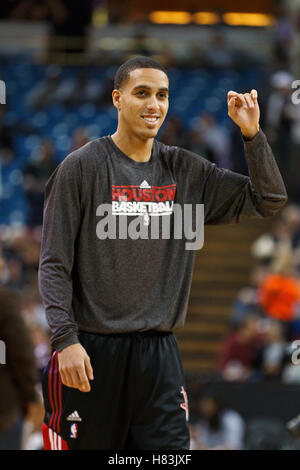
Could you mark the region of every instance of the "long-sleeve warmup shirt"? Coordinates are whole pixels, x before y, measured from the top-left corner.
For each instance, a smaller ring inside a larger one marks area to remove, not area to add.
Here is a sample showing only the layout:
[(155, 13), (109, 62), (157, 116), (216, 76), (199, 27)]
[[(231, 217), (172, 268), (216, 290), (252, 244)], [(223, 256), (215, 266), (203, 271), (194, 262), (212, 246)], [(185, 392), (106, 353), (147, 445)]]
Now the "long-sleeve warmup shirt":
[[(187, 238), (172, 235), (176, 207), (204, 205), (204, 224), (221, 224), (236, 223), (245, 217), (261, 217), (274, 216), (287, 200), (285, 187), (274, 157), (261, 129), (253, 139), (244, 143), (250, 178), (218, 167), (199, 155), (177, 147), (167, 146), (154, 140), (150, 161), (137, 162), (122, 153), (109, 136), (96, 139), (68, 155), (52, 174), (45, 187), (44, 218), (39, 273), (39, 284), (48, 322), (52, 332), (51, 345), (58, 351), (78, 341), (78, 331), (105, 334), (152, 330), (172, 331), (183, 326), (186, 315), (196, 250), (186, 248)], [(170, 226), (170, 237), (164, 235), (161, 229), (157, 238), (151, 236), (151, 225), (157, 217), (164, 222), (169, 218)], [(137, 236), (139, 224), (141, 229), (148, 228), (149, 238)], [(127, 236), (119, 228), (128, 228)]]

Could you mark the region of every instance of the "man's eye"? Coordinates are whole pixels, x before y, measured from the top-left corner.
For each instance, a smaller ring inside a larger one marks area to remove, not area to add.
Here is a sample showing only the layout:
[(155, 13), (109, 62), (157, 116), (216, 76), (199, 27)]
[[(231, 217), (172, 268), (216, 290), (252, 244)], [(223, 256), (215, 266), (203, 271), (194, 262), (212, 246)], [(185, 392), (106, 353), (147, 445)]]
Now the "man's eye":
[(163, 93), (162, 92), (159, 96), (161, 97), (159, 98), (167, 98), (167, 95)]
[(145, 93), (145, 92), (141, 90), (142, 91), (138, 91), (137, 94), (138, 95), (144, 95)]

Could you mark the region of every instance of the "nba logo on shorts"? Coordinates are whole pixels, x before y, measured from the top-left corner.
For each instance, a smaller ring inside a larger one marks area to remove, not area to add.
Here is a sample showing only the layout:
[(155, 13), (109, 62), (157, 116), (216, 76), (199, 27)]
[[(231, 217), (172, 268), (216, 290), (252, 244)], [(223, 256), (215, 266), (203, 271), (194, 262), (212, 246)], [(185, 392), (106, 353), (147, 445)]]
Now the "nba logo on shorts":
[(71, 423), (70, 432), (70, 437), (76, 439), (77, 437), (78, 429), (78, 425), (77, 423), (73, 423), (72, 425)]
[(184, 399), (184, 403), (181, 403), (180, 406), (184, 411), (185, 409), (186, 415), (186, 421), (190, 420), (189, 419), (189, 414), (188, 401), (187, 394), (183, 386), (181, 386), (181, 392), (179, 392), (183, 395)]

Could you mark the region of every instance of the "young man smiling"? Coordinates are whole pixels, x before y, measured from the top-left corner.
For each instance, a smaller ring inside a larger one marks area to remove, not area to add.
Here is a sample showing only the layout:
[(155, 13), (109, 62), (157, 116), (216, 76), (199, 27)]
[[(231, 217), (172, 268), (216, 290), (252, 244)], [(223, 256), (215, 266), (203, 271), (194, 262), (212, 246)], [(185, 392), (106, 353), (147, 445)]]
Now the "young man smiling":
[[(43, 387), (46, 412), (43, 432), (46, 449), (189, 449), (188, 406), (180, 354), (173, 330), (184, 325), (196, 251), (186, 250), (183, 239), (100, 236), (96, 229), (102, 204), (121, 208), (114, 220), (119, 224), (135, 215), (141, 225), (151, 226), (157, 218), (172, 221), (173, 214), (164, 209), (173, 205), (204, 204), (205, 224), (235, 223), (244, 217), (272, 217), (285, 204), (287, 197), (283, 181), (265, 136), (259, 128), (259, 109), (256, 90), (243, 94), (232, 91), (228, 92), (228, 112), (243, 134), (250, 178), (227, 170), (219, 169), (204, 158), (186, 150), (161, 144), (154, 138), (167, 115), (169, 82), (165, 69), (153, 59), (139, 56), (126, 62), (117, 70), (112, 98), (118, 113), (118, 126), (115, 134), (94, 140), (71, 154), (59, 165), (46, 184), (42, 243), (39, 272), (40, 286), (48, 321), (53, 333), (51, 341), (54, 351), (44, 374)], [(161, 205), (162, 198), (168, 206)], [(134, 206), (136, 213), (129, 212)]]
[(149, 161), (153, 145), (153, 140), (164, 121), (168, 111), (169, 103), (168, 97), (169, 89), (169, 81), (167, 75), (162, 69), (148, 68), (138, 68), (130, 72), (130, 80), (122, 80), (122, 74), (115, 84), (115, 88), (112, 93), (113, 102), (118, 111), (118, 127), (116, 132), (112, 136), (113, 141), (124, 153), (137, 162), (145, 162)]

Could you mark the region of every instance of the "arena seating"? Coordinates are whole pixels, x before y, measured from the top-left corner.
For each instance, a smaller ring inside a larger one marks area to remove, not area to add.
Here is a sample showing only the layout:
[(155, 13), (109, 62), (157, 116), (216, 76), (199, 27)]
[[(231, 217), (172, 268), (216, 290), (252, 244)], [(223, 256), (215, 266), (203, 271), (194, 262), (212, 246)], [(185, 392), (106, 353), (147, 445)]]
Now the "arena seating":
[[(70, 150), (72, 132), (77, 128), (83, 126), (91, 139), (112, 133), (116, 127), (117, 119), (117, 112), (112, 105), (102, 105), (90, 103), (82, 103), (78, 106), (69, 106), (56, 102), (40, 109), (34, 109), (28, 105), (28, 95), (46, 78), (47, 66), (30, 63), (18, 56), (0, 67), (0, 78), (5, 81), (7, 90), (7, 102), (4, 122), (13, 128), (14, 132), (13, 142), (15, 157), (9, 164), (2, 164), (1, 177), (0, 224), (23, 224), (26, 220), (26, 204), (22, 182), (22, 169), (26, 163), (35, 153), (43, 138), (50, 138), (54, 143), (58, 162), (62, 161)], [(259, 86), (259, 69), (246, 69), (238, 71), (230, 70), (215, 70), (171, 68), (169, 71), (171, 92), (169, 114), (180, 116), (186, 128), (192, 127), (201, 112), (208, 111), (214, 114), (220, 124), (229, 129), (233, 126), (227, 116), (226, 99), (226, 90), (236, 89), (241, 91)], [(116, 67), (99, 68), (91, 67), (84, 70), (94, 82), (102, 83), (113, 76)], [(60, 79), (66, 87), (70, 86), (83, 70), (78, 67), (67, 66), (62, 68)]]

